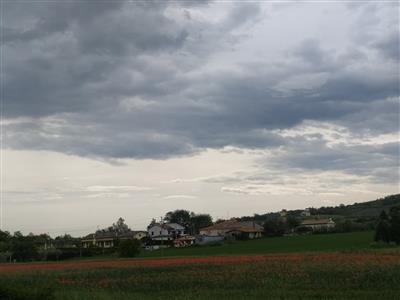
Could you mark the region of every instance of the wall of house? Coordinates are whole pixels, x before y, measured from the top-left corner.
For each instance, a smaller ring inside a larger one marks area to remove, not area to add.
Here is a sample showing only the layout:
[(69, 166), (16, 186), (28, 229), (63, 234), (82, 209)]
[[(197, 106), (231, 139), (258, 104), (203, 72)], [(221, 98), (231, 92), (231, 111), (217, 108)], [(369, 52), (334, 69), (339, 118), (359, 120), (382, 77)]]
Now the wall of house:
[(169, 235), (169, 233), (167, 229), (161, 227), (156, 225), (157, 226), (152, 226), (152, 227), (148, 229), (148, 234), (150, 238), (156, 237), (162, 235)]

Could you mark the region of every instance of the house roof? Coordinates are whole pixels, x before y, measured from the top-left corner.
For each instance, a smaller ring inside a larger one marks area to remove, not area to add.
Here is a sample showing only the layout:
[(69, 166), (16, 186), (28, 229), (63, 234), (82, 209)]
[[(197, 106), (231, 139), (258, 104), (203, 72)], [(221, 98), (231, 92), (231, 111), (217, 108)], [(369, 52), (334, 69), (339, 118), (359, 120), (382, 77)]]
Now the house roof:
[(176, 223), (166, 223), (164, 224), (157, 223), (153, 224), (150, 228), (149, 226), (149, 229), (155, 226), (162, 227), (160, 228), (166, 229), (179, 230), (183, 230), (186, 228), (181, 225)]
[(236, 230), (246, 232), (259, 232), (263, 231), (263, 227), (256, 223), (252, 221), (246, 221), (240, 222), (236, 220), (229, 220), (207, 227), (199, 229), (203, 231), (220, 230), (224, 230), (229, 231)]
[(100, 240), (108, 240), (116, 238), (128, 238), (133, 237), (137, 234), (139, 233), (143, 233), (147, 234), (147, 232), (145, 231), (130, 231), (123, 233), (117, 234), (116, 232), (104, 231), (96, 231), (98, 232), (94, 233), (88, 235), (81, 239), (84, 241), (93, 240), (93, 239)]
[(305, 225), (322, 225), (331, 223), (335, 223), (331, 220), (333, 219), (307, 219), (309, 220), (305, 220), (300, 224)]

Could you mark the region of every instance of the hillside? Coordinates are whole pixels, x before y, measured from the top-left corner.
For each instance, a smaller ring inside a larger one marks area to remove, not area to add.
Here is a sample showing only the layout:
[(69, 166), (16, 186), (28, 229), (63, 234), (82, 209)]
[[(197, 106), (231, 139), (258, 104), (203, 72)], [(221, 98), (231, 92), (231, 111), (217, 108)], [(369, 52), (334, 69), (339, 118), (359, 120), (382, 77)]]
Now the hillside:
[(350, 217), (354, 218), (361, 217), (377, 217), (382, 210), (389, 211), (391, 207), (400, 206), (400, 194), (395, 194), (397, 195), (392, 195), (382, 198), (376, 200), (359, 203), (355, 203), (351, 205), (342, 205), (334, 207), (322, 207), (317, 209), (313, 208), (310, 210), (313, 215), (339, 215), (345, 217)]
[[(311, 218), (312, 216), (327, 217), (332, 217), (337, 220), (350, 219), (357, 220), (357, 222), (372, 222), (378, 217), (382, 210), (389, 211), (391, 207), (400, 206), (400, 194), (397, 194), (370, 201), (348, 205), (342, 205), (331, 207), (310, 208)], [(265, 220), (279, 216), (279, 211), (274, 213), (256, 214), (253, 216), (245, 216), (239, 219), (244, 220), (254, 220), (262, 224)], [(288, 216), (300, 217), (303, 210), (297, 209), (299, 210), (289, 210), (286, 212)]]

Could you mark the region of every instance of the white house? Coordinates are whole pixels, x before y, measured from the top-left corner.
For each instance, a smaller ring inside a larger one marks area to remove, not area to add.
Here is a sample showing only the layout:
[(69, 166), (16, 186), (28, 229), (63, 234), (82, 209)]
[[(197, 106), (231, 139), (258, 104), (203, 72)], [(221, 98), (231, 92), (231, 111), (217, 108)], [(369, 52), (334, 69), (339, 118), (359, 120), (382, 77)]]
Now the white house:
[(179, 237), (186, 235), (185, 231), (185, 227), (184, 227), (179, 224), (175, 223), (161, 224), (157, 223), (148, 228), (148, 235), (152, 240), (167, 241), (171, 241)]

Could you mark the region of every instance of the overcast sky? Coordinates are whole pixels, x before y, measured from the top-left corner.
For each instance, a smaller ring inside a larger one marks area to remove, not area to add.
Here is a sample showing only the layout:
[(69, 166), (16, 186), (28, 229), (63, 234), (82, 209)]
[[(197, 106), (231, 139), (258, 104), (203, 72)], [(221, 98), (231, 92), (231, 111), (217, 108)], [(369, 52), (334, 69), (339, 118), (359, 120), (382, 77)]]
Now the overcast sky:
[(168, 211), (181, 208), (200, 213), (209, 213), (216, 219), (289, 209), (344, 204), (369, 200), (399, 192), (399, 5), (397, 1), (262, 2), (228, 1), (2, 1), (2, 56), (3, 134), (2, 167), (3, 229), (11, 231), (84, 234), (109, 225), (122, 216), (133, 230), (144, 229), (153, 217), (157, 219)]

